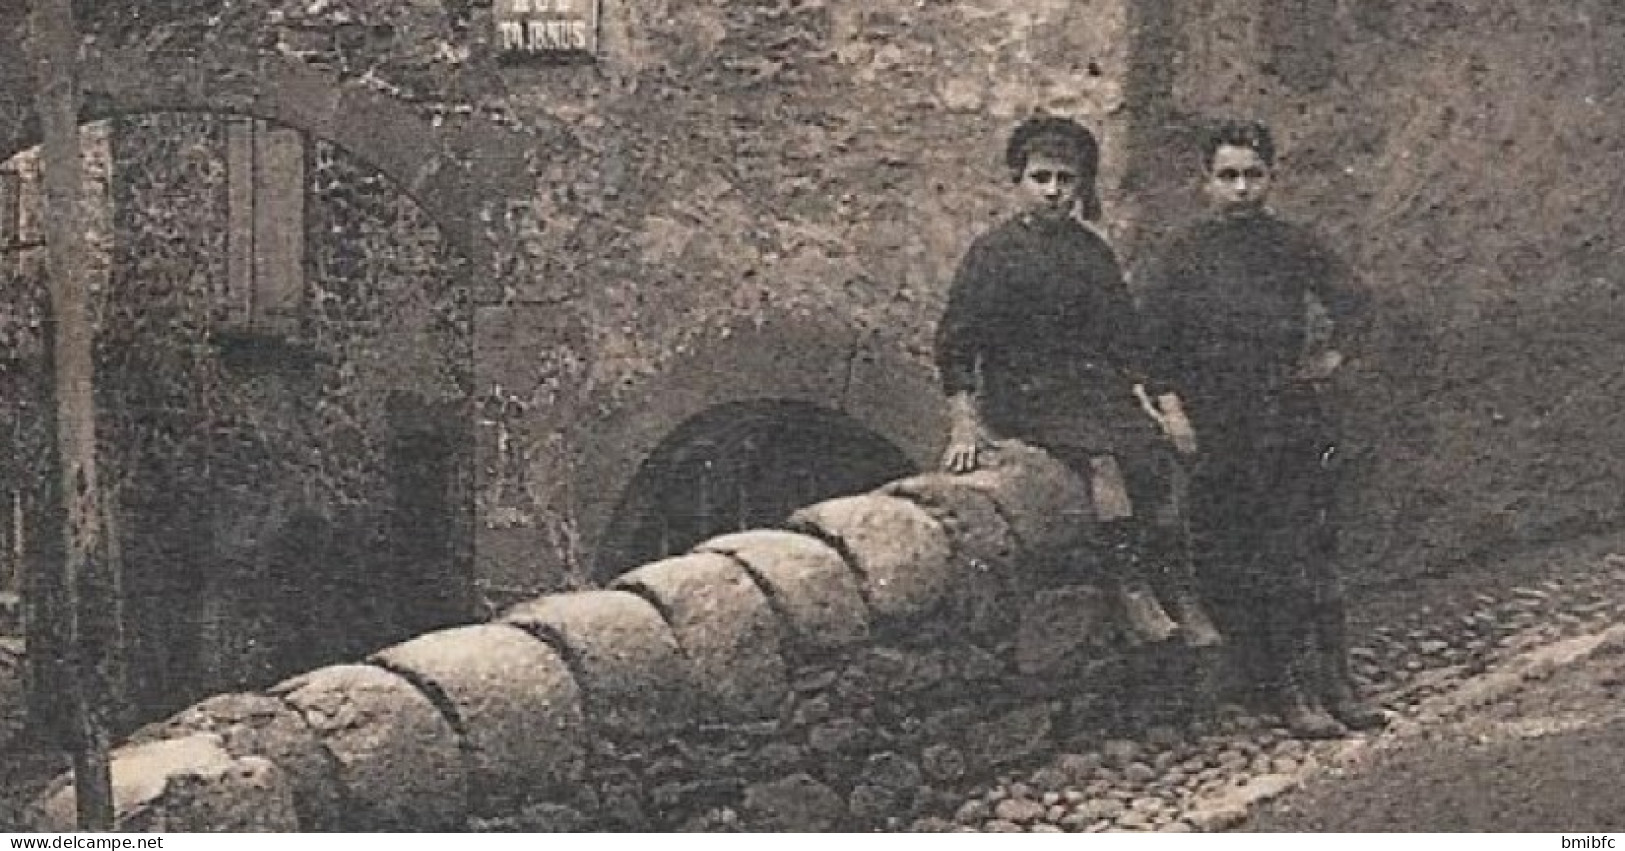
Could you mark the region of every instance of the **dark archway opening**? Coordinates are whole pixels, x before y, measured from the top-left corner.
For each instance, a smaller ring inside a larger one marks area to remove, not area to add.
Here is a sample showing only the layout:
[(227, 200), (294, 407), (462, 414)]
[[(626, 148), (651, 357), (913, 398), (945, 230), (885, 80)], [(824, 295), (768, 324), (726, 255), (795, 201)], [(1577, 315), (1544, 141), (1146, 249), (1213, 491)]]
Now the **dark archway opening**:
[(762, 400), (719, 406), (694, 417), (672, 432), (641, 466), (625, 492), (595, 557), (595, 578), (602, 583), (639, 564), (677, 554), (710, 537), (734, 531), (777, 526), (796, 508), (835, 496), (862, 492), (915, 471), (901, 449), (842, 413), (803, 402)]

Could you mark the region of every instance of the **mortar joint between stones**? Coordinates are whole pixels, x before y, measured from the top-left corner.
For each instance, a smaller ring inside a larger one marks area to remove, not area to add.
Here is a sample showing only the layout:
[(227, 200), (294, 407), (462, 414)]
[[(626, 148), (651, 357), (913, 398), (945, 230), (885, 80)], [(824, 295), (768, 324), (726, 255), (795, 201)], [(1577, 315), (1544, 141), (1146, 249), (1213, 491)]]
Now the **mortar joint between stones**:
[(842, 536), (828, 532), (815, 524), (801, 524), (792, 530), (813, 537), (828, 546), (836, 552), (858, 580), (856, 584), (859, 597), (870, 617), (871, 626), (876, 626), (878, 611), (869, 591), (868, 585), (870, 578), (856, 554)]
[(486, 793), (476, 781), (477, 761), (475, 757), (475, 747), (469, 735), (466, 723), (455, 704), (440, 686), (406, 667), (378, 658), (372, 658), (366, 663), (401, 678), (426, 698), (452, 729), (457, 741), (460, 761), (464, 770), (463, 784), (468, 813), (483, 813)]
[(753, 565), (733, 552), (717, 552), (738, 566), (753, 583), (766, 601), (775, 619), (775, 630), (778, 635), (781, 653), (787, 666), (791, 666), (812, 655), (810, 649), (802, 646), (803, 642), (791, 627), (792, 620), (777, 592), (761, 575)]
[(589, 677), (585, 676), (581, 660), (558, 629), (542, 624), (508, 622), (509, 626), (516, 628), (552, 649), (563, 661), (581, 693), (582, 717), (590, 747), (589, 754), (597, 751), (599, 744), (614, 740), (594, 717), (591, 708), (595, 703), (593, 691)]

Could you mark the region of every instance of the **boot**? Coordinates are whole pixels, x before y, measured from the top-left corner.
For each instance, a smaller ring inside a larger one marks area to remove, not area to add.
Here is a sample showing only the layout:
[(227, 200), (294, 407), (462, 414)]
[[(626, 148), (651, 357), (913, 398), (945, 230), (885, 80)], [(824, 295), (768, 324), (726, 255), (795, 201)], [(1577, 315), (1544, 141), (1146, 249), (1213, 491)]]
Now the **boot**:
[(1294, 737), (1302, 739), (1330, 739), (1343, 738), (1349, 734), (1349, 729), (1312, 700), (1299, 684), (1293, 683), (1283, 688), (1280, 700), (1280, 711), (1284, 725)]
[(1382, 710), (1360, 699), (1350, 669), (1346, 644), (1345, 619), (1341, 606), (1324, 606), (1316, 623), (1323, 699), (1327, 708), (1336, 719), (1352, 730), (1375, 730), (1386, 726), (1388, 718)]
[(1115, 582), (1125, 621), (1129, 629), (1129, 641), (1134, 644), (1167, 642), (1179, 632), (1179, 626), (1167, 613), (1154, 591), (1146, 558), (1147, 550), (1145, 536), (1131, 519), (1111, 524), (1106, 538), (1108, 567)]
[(1208, 648), (1222, 646), (1226, 641), (1209, 614), (1197, 590), (1194, 559), (1188, 544), (1188, 538), (1166, 540), (1164, 546), (1158, 548), (1159, 562), (1163, 569), (1163, 586), (1172, 591), (1174, 617), (1180, 626), (1186, 646), (1193, 648)]
[(1180, 631), (1180, 625), (1170, 617), (1146, 582), (1118, 582), (1119, 595), (1130, 632), (1130, 640), (1134, 643), (1163, 643), (1173, 638)]
[(1221, 646), (1225, 643), (1224, 637), (1213, 622), (1197, 595), (1188, 591), (1181, 592), (1175, 597), (1174, 606), (1175, 617), (1183, 634), (1185, 645), (1194, 648), (1209, 648)]
[[(1154, 550), (1157, 563), (1162, 569), (1161, 586), (1171, 591), (1175, 620), (1179, 623), (1186, 646), (1193, 648), (1209, 648), (1223, 646), (1225, 639), (1209, 614), (1197, 590), (1196, 561), (1189, 520), (1184, 507), (1186, 499), (1177, 495), (1168, 501), (1167, 515), (1153, 522), (1150, 534), (1155, 543)], [(1177, 481), (1183, 473), (1173, 476)]]
[(1365, 731), (1381, 729), (1388, 724), (1388, 716), (1384, 711), (1359, 698), (1355, 692), (1351, 683), (1344, 681), (1328, 690), (1327, 707), (1332, 716), (1352, 730)]
[(1350, 731), (1326, 710), (1317, 698), (1318, 672), (1317, 643), (1313, 625), (1298, 615), (1307, 614), (1307, 610), (1283, 603), (1272, 641), (1280, 663), (1284, 663), (1280, 671), (1279, 709), (1284, 723), (1293, 736), (1304, 739), (1332, 739), (1346, 737)]

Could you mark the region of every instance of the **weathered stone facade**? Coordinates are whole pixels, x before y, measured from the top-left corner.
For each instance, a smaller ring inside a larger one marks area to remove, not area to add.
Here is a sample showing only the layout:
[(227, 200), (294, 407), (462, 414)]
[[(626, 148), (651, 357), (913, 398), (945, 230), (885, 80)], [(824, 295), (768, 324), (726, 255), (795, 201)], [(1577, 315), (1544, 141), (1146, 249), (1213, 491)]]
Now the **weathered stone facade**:
[[(94, 35), (85, 71), (88, 116), (194, 108), (259, 115), (353, 154), (418, 203), (449, 245), (467, 258), (474, 299), (473, 427), (477, 445), (477, 569), (483, 598), (497, 605), (535, 591), (584, 585), (606, 574), (591, 561), (642, 462), (680, 425), (722, 404), (770, 401), (811, 405), (871, 433), (914, 463), (929, 462), (938, 440), (939, 402), (925, 354), (947, 276), (962, 245), (1001, 208), (1001, 138), (1012, 118), (1042, 104), (1102, 123), (1116, 104), (1125, 45), (1116, 3), (1046, 3), (1013, 10), (994, 3), (950, 7), (726, 4), (702, 8), (606, 2), (599, 61), (579, 66), (501, 65), (495, 59), (489, 8), (383, 3), (221, 4), (131, 12), (85, 8), (83, 27)], [(9, 151), (29, 142), (26, 76), (9, 67), (3, 147)]]
[[(227, 167), (226, 118), (211, 114), (163, 113), (120, 117), (97, 128), (103, 160), (93, 210), (107, 220), (96, 246), (101, 461), (113, 500), (129, 675), (126, 694), (135, 717), (168, 710), (208, 691), (271, 683), (292, 671), (469, 617), (472, 580), (471, 305), (460, 259), (415, 205), (374, 172), (327, 142), (309, 144), (310, 168), (290, 190), (302, 203), (309, 251), (293, 261), (306, 269), (289, 327), (257, 334), (225, 310), (232, 229), (227, 188), (248, 179)], [(46, 450), (44, 324), (19, 323), (17, 356), (7, 360), (7, 379), (21, 391), (5, 411), (17, 439), (7, 461), (7, 502), (15, 492), (37, 564), (49, 564), (47, 527), (51, 456)], [(8, 315), (37, 318), (45, 270), (36, 250), (21, 256), (21, 274), (7, 277)], [(25, 235), (37, 231), (33, 174), (24, 174)], [(35, 623), (55, 623), (55, 601), (30, 593)], [(46, 630), (40, 630), (36, 656), (48, 656)]]
[[(588, 65), (499, 64), (488, 3), (216, 2), (85, 7), (87, 117), (181, 109), (260, 115), (348, 152), (413, 200), (452, 254), (465, 258), (472, 301), (475, 573), (492, 609), (533, 592), (586, 586), (606, 572), (592, 560), (641, 465), (682, 424), (718, 405), (773, 399), (805, 403), (851, 419), (920, 464), (933, 458), (941, 417), (925, 350), (953, 262), (1003, 204), (998, 148), (1012, 120), (1037, 105), (1077, 113), (1106, 132), (1108, 224), (1131, 261), (1155, 233), (1195, 210), (1193, 130), (1207, 114), (1260, 114), (1280, 128), (1285, 154), (1281, 207), (1317, 222), (1380, 296), (1374, 352), (1348, 374), (1355, 495), (1347, 511), (1356, 578), (1391, 579), (1482, 551), (1619, 521), (1619, 454), (1613, 436), (1616, 225), (1621, 16), (1606, 0), (1538, 7), (1506, 0), (1304, 3), (1297, 0), (1216, 0), (1182, 5), (1126, 2), (728, 2), (705, 5), (605, 0), (600, 57)], [(0, 29), (0, 152), (35, 141), (15, 18)], [(1486, 178), (1485, 163), (1503, 163), (1516, 180)]]
[(1199, 204), (1188, 176), (1199, 169), (1190, 129), (1199, 116), (1240, 115), (1265, 118), (1278, 130), (1283, 156), (1276, 201), (1286, 214), (1314, 223), (1360, 274), (1377, 299), (1373, 338), (1344, 379), (1353, 487), (1345, 513), (1352, 576), (1358, 581), (1399, 582), (1420, 571), (1577, 533), (1617, 527), (1622, 512), (1618, 443), (1610, 427), (1618, 395), (1619, 263), (1622, 229), (1617, 208), (1622, 170), (1620, 73), (1625, 20), (1608, 1), (1545, 5), (1486, 0), (1307, 3), (1300, 0), (1219, 0), (1186, 5), (1167, 22), (1172, 38), (1142, 41), (1137, 60), (1166, 70), (1148, 83), (1150, 108), (1171, 129), (1147, 156), (1136, 192), (1149, 231), (1171, 226)]

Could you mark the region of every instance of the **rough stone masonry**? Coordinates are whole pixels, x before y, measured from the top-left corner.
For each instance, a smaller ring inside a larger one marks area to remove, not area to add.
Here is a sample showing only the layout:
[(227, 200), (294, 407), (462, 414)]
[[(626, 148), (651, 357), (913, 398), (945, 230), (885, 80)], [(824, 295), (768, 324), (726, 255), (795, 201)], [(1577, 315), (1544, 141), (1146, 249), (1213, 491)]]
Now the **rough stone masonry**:
[[(987, 468), (967, 476), (923, 475), (805, 507), (780, 528), (729, 534), (622, 575), (611, 588), (545, 596), (515, 606), (491, 623), (434, 631), (352, 663), (311, 670), (258, 694), (217, 695), (139, 732), (113, 755), (119, 825), (131, 830), (715, 829), (821, 830), (884, 827), (948, 805), (938, 787), (1044, 751), (1074, 704), (1088, 706), (1089, 674), (1111, 656), (1112, 616), (1092, 585), (1057, 586), (1037, 567), (1082, 541), (1092, 511), (1083, 482), (1043, 452), (1014, 443), (999, 446)], [(36, 802), (34, 827), (71, 829), (74, 790), (64, 776)]]

